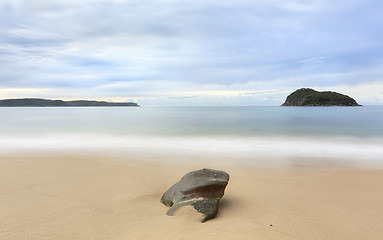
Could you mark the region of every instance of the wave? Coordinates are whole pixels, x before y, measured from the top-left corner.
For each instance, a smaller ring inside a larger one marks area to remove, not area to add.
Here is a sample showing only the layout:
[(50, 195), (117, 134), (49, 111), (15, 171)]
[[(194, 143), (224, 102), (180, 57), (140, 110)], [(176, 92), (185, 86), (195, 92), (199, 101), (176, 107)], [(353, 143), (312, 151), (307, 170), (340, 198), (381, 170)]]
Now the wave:
[[(0, 136), (0, 150), (2, 154), (9, 154), (35, 152), (85, 153), (128, 156), (132, 153), (171, 154), (204, 158), (210, 157), (233, 163), (244, 163), (254, 165), (275, 165), (316, 163), (325, 161), (340, 164), (363, 166), (383, 166), (383, 138), (338, 138), (278, 137), (196, 137), (121, 136), (99, 135), (62, 135), (31, 136), (27, 137)], [(174, 161), (183, 161), (181, 157)]]

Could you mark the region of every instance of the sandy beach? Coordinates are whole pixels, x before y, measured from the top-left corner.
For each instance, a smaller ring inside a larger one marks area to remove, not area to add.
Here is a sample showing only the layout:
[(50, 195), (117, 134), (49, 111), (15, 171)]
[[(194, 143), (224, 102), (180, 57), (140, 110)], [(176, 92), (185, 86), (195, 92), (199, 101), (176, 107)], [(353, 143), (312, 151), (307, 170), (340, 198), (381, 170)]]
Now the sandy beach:
[[(260, 239), (381, 239), (383, 235), (381, 224), (383, 217), (383, 170), (324, 167), (318, 168), (296, 167), (281, 169), (264, 169), (239, 165), (202, 163), (202, 162), (178, 165), (154, 158), (156, 161), (144, 161), (138, 156), (114, 157), (84, 155), (40, 154), (0, 156), (0, 239), (15, 240), (23, 239), (34, 240), (54, 239), (58, 240), (73, 239)], [(231, 177), (217, 217), (203, 224), (198, 221), (199, 215), (189, 209), (184, 209), (171, 218), (165, 214), (168, 208), (160, 203), (161, 195), (187, 172), (204, 167), (211, 167), (228, 172)]]

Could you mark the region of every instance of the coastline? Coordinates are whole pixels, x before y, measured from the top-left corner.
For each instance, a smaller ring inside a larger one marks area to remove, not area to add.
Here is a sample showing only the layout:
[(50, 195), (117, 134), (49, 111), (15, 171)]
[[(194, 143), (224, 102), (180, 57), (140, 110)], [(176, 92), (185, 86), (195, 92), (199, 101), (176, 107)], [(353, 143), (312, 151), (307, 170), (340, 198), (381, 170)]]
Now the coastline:
[(317, 136), (309, 138), (279, 137), (268, 136), (264, 137), (216, 137), (194, 136), (189, 137), (145, 136), (121, 136), (90, 134), (67, 134), (45, 135), (41, 132), (41, 136), (29, 135), (4, 136), (0, 137), (0, 154), (9, 156), (21, 154), (27, 155), (32, 154), (54, 154), (62, 155), (69, 152), (74, 155), (86, 156), (90, 153), (96, 156), (108, 156), (116, 159), (134, 155), (140, 160), (149, 161), (154, 160), (160, 156), (162, 161), (174, 164), (184, 164), (200, 162), (205, 164), (210, 162), (213, 167), (219, 158), (219, 165), (227, 165), (234, 164), (262, 168), (287, 168), (302, 165), (306, 167), (354, 167), (370, 169), (383, 168), (383, 138), (351, 138), (343, 137), (333, 138), (329, 137), (323, 138)]
[[(257, 239), (379, 239), (383, 234), (380, 223), (383, 216), (383, 187), (383, 169), (376, 170), (327, 165), (320, 166), (292, 165), (288, 168), (280, 169), (254, 167), (212, 159), (191, 159), (178, 163), (168, 158), (177, 158), (183, 155), (149, 154), (131, 154), (119, 157), (107, 155), (48, 153), (35, 152), (0, 156), (0, 239), (7, 239), (181, 239)], [(186, 173), (204, 167), (209, 167), (227, 171), (230, 175), (230, 180), (217, 217), (203, 224), (199, 223), (195, 215), (185, 210), (173, 217), (166, 216), (167, 207), (161, 204), (159, 200), (162, 194)]]

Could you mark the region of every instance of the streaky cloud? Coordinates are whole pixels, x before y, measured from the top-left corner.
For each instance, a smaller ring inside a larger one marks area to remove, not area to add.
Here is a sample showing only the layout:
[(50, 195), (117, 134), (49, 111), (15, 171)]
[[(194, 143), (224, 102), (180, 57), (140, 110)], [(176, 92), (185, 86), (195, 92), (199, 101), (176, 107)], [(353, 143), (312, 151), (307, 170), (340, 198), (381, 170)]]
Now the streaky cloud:
[[(235, 103), (250, 104), (280, 104), (282, 93), (301, 87), (311, 87), (336, 88), (340, 86), (353, 89), (357, 86), (370, 86), (383, 80), (383, 47), (382, 36), (383, 18), (379, 7), (381, 3), (377, 0), (357, 0), (343, 1), (315, 0), (233, 1), (225, 0), (201, 1), (149, 0), (115, 1), (91, 0), (68, 1), (22, 0), (16, 1), (2, 0), (0, 5), (0, 86), (4, 89), (20, 89), (23, 96), (30, 94), (25, 89), (41, 89), (42, 98), (47, 94), (46, 88), (51, 90), (50, 98), (55, 94), (68, 98), (86, 91), (89, 97), (119, 98), (124, 97), (141, 97), (150, 104), (159, 98), (167, 104), (183, 98), (191, 104), (228, 104), (227, 97)], [(368, 88), (373, 92), (362, 101), (375, 103), (382, 100), (379, 89)], [(17, 97), (17, 91), (9, 91), (6, 96)], [(277, 92), (267, 92), (270, 88)]]

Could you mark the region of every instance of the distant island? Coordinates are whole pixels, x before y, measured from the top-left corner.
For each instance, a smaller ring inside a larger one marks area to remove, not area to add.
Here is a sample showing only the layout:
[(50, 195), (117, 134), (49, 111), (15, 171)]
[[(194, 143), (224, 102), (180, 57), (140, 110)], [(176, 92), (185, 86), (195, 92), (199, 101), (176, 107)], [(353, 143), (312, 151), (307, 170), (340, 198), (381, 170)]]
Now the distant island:
[(352, 98), (346, 95), (335, 92), (327, 91), (320, 92), (313, 89), (307, 88), (301, 88), (292, 93), (287, 97), (285, 102), (280, 106), (361, 106)]
[(116, 103), (114, 102), (96, 101), (78, 100), (72, 101), (54, 100), (35, 98), (25, 98), (21, 99), (10, 99), (0, 100), (0, 107), (121, 107), (139, 107), (138, 103), (130, 102), (125, 102)]

